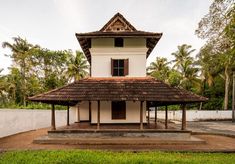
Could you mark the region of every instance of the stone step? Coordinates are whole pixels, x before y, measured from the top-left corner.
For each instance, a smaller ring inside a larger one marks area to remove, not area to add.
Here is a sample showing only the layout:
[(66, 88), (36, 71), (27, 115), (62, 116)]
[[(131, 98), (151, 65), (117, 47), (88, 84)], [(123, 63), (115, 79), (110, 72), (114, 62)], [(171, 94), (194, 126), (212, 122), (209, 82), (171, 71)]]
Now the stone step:
[(42, 136), (34, 140), (33, 142), (39, 144), (60, 144), (79, 145), (179, 145), (198, 144), (203, 144), (207, 143), (205, 141), (195, 137), (191, 136), (190, 138), (186, 139), (180, 139), (174, 140), (172, 139), (168, 140), (164, 140), (156, 138), (126, 138), (121, 137), (105, 138), (54, 138), (46, 136)]

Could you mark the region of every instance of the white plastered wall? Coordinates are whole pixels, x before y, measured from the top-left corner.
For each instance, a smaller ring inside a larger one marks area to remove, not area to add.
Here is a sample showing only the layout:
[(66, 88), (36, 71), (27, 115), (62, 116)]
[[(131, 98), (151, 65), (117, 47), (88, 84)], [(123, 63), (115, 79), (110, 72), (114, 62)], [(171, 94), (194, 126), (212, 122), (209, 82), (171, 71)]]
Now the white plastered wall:
[[(100, 123), (140, 123), (140, 102), (138, 101), (135, 102), (131, 101), (127, 101), (126, 104), (126, 119), (118, 119), (112, 120), (111, 105), (111, 101), (101, 101), (100, 104)], [(91, 123), (97, 123), (97, 102), (92, 102), (92, 108), (91, 112), (92, 114), (91, 119)], [(144, 101), (143, 106), (143, 121), (145, 124), (146, 120), (146, 114), (145, 116), (146, 110), (146, 104)]]
[[(84, 101), (79, 104), (79, 109), (80, 121), (89, 121), (89, 103), (88, 101)], [(74, 106), (70, 108), (76, 116), (76, 121), (78, 121), (78, 117), (77, 119), (78, 113), (77, 106)]]
[(145, 77), (146, 75), (146, 53), (148, 49), (146, 47), (146, 40), (142, 38), (124, 38), (124, 47), (114, 47), (114, 39), (112, 38), (105, 38), (101, 39), (92, 39), (92, 48), (90, 48), (91, 56), (92, 59), (91, 62), (92, 67), (91, 70), (92, 77), (112, 77), (111, 72), (111, 59), (129, 59), (129, 73), (127, 77)]

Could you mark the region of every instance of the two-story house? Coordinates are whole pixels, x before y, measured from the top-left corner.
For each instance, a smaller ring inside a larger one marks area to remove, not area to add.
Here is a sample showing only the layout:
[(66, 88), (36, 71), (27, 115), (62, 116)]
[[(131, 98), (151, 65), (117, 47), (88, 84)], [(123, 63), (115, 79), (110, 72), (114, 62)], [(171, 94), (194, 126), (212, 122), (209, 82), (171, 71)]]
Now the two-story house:
[(172, 87), (159, 80), (146, 76), (146, 60), (162, 36), (162, 33), (158, 33), (139, 31), (128, 22), (121, 14), (117, 13), (98, 31), (83, 33), (76, 33), (77, 39), (90, 65), (90, 77), (77, 81), (63, 87), (29, 98), (31, 101), (35, 101), (52, 104), (52, 129), (55, 130), (55, 119), (54, 104), (71, 106), (69, 109), (76, 110), (77, 122), (86, 121), (96, 125), (98, 130), (104, 124), (119, 124), (123, 125), (130, 124), (137, 124), (142, 130), (144, 124), (149, 122), (149, 116), (146, 120), (147, 111), (149, 111), (149, 107), (165, 106), (175, 104), (183, 104), (183, 116), (182, 129), (185, 130), (186, 113), (185, 108), (185, 103), (191, 103), (204, 101), (207, 99), (202, 97), (181, 89)]

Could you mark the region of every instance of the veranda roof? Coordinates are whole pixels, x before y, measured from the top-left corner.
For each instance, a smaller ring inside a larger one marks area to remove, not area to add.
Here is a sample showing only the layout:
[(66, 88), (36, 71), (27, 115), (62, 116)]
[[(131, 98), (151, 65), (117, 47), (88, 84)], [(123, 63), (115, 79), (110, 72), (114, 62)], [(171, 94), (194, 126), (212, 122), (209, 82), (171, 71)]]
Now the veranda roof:
[(65, 105), (74, 105), (81, 101), (137, 101), (149, 101), (157, 105), (166, 105), (186, 103), (201, 102), (208, 100), (206, 98), (181, 89), (172, 87), (159, 80), (150, 77), (136, 78), (123, 77), (101, 78), (96, 78), (88, 78), (77, 81), (57, 89), (44, 93), (31, 97), (29, 97), (29, 100), (38, 102), (58, 104)]

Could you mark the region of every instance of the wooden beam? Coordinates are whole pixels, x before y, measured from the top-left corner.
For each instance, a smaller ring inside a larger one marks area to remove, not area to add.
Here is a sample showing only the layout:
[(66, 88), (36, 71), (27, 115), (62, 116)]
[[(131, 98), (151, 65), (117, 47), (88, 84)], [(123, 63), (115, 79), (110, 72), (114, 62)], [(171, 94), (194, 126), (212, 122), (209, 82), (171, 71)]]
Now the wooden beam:
[(98, 100), (97, 105), (98, 103), (97, 114), (97, 129), (100, 129), (100, 100)]
[(54, 104), (52, 104), (51, 117), (51, 130), (56, 130), (55, 119), (55, 108)]
[(67, 106), (67, 126), (69, 126), (70, 125), (69, 120), (69, 108), (70, 108), (68, 104)]
[(91, 123), (91, 101), (89, 101), (89, 120)]
[(140, 130), (143, 130), (143, 101), (140, 101)]
[(181, 104), (182, 110), (182, 125), (181, 130), (186, 130), (186, 106), (184, 103), (182, 106)]
[(168, 109), (166, 104), (165, 109), (165, 129), (168, 129)]

